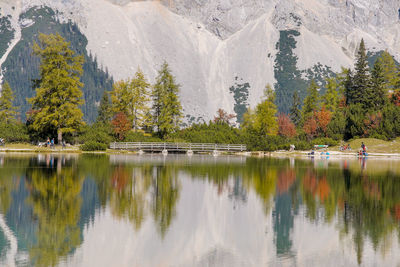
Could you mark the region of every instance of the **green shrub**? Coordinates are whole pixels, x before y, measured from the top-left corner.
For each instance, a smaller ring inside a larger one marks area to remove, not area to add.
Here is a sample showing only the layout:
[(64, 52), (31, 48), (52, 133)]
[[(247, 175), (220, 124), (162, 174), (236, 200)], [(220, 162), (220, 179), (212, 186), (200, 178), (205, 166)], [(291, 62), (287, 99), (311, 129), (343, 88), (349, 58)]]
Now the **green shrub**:
[(242, 135), (242, 139), (241, 141), (246, 144), (248, 150), (253, 151), (269, 151), (284, 150), (288, 150), (290, 147), (290, 141), (287, 139), (283, 137), (279, 136), (268, 136), (260, 135), (254, 132), (250, 131), (243, 131)]
[(78, 138), (78, 142), (82, 143), (95, 142), (104, 144), (108, 145), (109, 143), (113, 141), (113, 139), (111, 135), (111, 129), (108, 125), (100, 124), (94, 124), (94, 125), (84, 128), (81, 134)]
[(391, 139), (386, 136), (385, 135), (374, 132), (375, 133), (372, 133), (369, 137), (369, 138), (373, 138), (383, 140), (388, 141)]
[(200, 124), (195, 124), (188, 128), (182, 130), (170, 137), (171, 139), (184, 140), (187, 142), (196, 143), (206, 143), (229, 144), (236, 144), (241, 143), (241, 135), (240, 130), (229, 125), (225, 123), (217, 123), (209, 122), (207, 125), (206, 123)]
[(293, 144), (295, 145), (295, 150), (308, 150), (312, 149), (313, 146), (310, 142), (304, 141), (299, 140), (301, 141), (297, 141)]
[(0, 138), (4, 138), (6, 142), (6, 143), (25, 142), (29, 142), (30, 140), (27, 129), (27, 127), (23, 124), (19, 122), (16, 122), (12, 123), (1, 123), (0, 126)]
[(390, 140), (395, 138), (400, 135), (400, 107), (391, 104), (386, 106), (385, 106), (382, 111), (382, 120), (378, 128), (370, 137), (387, 140)]
[(331, 134), (330, 137), (334, 140), (338, 141), (339, 142), (341, 140), (343, 140), (343, 135), (341, 134)]
[(80, 146), (80, 147), (82, 151), (105, 151), (107, 149), (108, 145), (103, 143), (101, 143), (94, 141), (90, 141)]

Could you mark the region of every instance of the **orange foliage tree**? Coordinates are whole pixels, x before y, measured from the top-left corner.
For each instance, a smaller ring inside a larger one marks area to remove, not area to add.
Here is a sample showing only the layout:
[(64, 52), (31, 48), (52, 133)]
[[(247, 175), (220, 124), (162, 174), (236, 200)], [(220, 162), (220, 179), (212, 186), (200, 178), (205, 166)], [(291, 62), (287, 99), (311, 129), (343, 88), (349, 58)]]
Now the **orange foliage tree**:
[(294, 123), (291, 120), (288, 115), (284, 114), (279, 114), (278, 117), (278, 134), (285, 137), (290, 138), (296, 136), (296, 127)]
[(236, 117), (234, 114), (229, 114), (224, 110), (220, 108), (217, 112), (217, 116), (214, 117), (214, 122), (217, 123), (224, 123), (231, 124), (230, 121)]
[(111, 122), (114, 132), (120, 140), (123, 140), (124, 139), (127, 132), (132, 129), (131, 123), (128, 119), (125, 113), (121, 112), (120, 112), (116, 114)]
[(397, 91), (392, 94), (392, 98), (393, 102), (396, 106), (400, 106), (400, 90), (398, 91)]
[(315, 112), (315, 116), (317, 123), (317, 131), (325, 136), (327, 135), (327, 127), (330, 122), (332, 117), (332, 113), (324, 107), (322, 107), (322, 108), (319, 112)]
[(318, 127), (316, 119), (315, 119), (313, 115), (312, 117), (307, 120), (304, 124), (303, 129), (305, 133), (306, 133), (308, 138), (311, 139), (317, 135), (317, 129)]

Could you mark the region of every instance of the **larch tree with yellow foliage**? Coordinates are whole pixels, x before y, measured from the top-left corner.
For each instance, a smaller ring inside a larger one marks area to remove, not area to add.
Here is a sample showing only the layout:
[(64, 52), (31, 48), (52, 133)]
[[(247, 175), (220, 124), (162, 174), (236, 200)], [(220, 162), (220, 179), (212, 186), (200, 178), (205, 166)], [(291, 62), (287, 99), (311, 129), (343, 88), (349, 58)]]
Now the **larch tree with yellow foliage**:
[(74, 51), (70, 49), (70, 43), (64, 40), (62, 36), (58, 34), (53, 34), (47, 35), (43, 34), (39, 34), (39, 42), (33, 44), (33, 54), (41, 58), (40, 71), (40, 78), (36, 84), (36, 95), (28, 100), (32, 105), (32, 110), (30, 119), (32, 122), (31, 127), (36, 131), (57, 132), (58, 138), (58, 142), (61, 143), (64, 134), (76, 132), (83, 123), (82, 118), (83, 114), (79, 106), (84, 103), (82, 91), (83, 84), (80, 80), (83, 73), (82, 66), (84, 62), (83, 56), (76, 56)]
[(277, 107), (275, 104), (275, 93), (272, 89), (270, 85), (267, 85), (264, 91), (264, 100), (256, 106), (255, 113), (254, 124), (254, 128), (256, 131), (265, 135), (277, 135), (278, 131), (277, 114)]

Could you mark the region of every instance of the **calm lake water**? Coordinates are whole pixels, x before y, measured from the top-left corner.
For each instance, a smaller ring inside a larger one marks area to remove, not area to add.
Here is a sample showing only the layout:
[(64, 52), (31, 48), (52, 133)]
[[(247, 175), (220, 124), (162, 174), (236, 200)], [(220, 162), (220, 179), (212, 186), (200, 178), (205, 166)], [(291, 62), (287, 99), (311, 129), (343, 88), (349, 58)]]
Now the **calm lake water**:
[(400, 162), (387, 160), (329, 159), (260, 159), (243, 157), (170, 155), (166, 157), (155, 155), (24, 155), (2, 154), (0, 158), (0, 266), (236, 266), (400, 266)]

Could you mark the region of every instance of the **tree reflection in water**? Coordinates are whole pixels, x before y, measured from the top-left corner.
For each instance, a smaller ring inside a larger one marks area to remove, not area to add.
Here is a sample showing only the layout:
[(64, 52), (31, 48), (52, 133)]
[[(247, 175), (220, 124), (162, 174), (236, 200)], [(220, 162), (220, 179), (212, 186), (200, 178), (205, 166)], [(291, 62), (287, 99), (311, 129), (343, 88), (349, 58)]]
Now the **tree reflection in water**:
[(163, 239), (167, 230), (176, 214), (176, 210), (175, 209), (179, 195), (179, 191), (180, 187), (177, 175), (178, 168), (172, 165), (168, 165), (166, 166), (159, 166), (155, 167), (154, 172), (155, 172), (151, 183), (152, 187), (152, 197), (151, 208), (152, 214), (158, 226), (158, 229)]
[(80, 194), (83, 178), (77, 174), (76, 166), (73, 164), (65, 164), (65, 157), (54, 157), (49, 155), (46, 159), (45, 163), (47, 168), (38, 168), (37, 163), (33, 164), (32, 168), (28, 168), (26, 174), (27, 186), (31, 192), (29, 202), (33, 208), (33, 215), (38, 224), (38, 228), (36, 234), (36, 241), (29, 250), (30, 261), (37, 266), (53, 266), (57, 265), (61, 257), (66, 256), (81, 244), (80, 229), (78, 223), (80, 213), (81, 199)]
[(116, 217), (128, 219), (134, 226), (136, 230), (139, 230), (146, 215), (146, 196), (148, 193), (151, 181), (151, 167), (131, 168), (121, 165), (114, 167), (112, 175), (112, 188), (110, 191), (110, 204), (112, 212)]
[[(223, 157), (217, 160), (193, 160), (183, 159), (160, 162), (150, 159), (142, 162), (128, 161), (114, 162), (106, 155), (84, 155), (69, 159), (65, 156), (40, 155), (36, 158), (4, 157), (4, 165), (0, 170), (0, 211), (10, 217), (34, 220), (24, 224), (35, 226), (33, 240), (23, 240), (19, 237), (19, 247), (27, 247), (31, 263), (40, 266), (56, 266), (60, 260), (73, 252), (82, 243), (82, 228), (79, 224), (82, 206), (88, 196), (82, 193), (82, 186), (85, 179), (91, 179), (98, 204), (103, 209), (110, 208), (113, 216), (130, 222), (136, 231), (140, 231), (146, 220), (153, 220), (160, 238), (165, 238), (177, 214), (177, 206), (182, 188), (182, 177), (189, 177), (193, 180), (203, 180), (213, 187), (217, 196), (231, 199), (233, 208), (240, 204), (247, 205), (249, 194), (255, 194), (261, 202), (266, 217), (272, 216), (272, 226), (277, 256), (291, 256), (295, 254), (293, 246), (293, 234), (296, 216), (304, 216), (309, 221), (320, 225), (334, 224), (340, 238), (351, 237), (354, 245), (358, 263), (362, 263), (364, 247), (367, 242), (371, 242), (375, 251), (381, 251), (383, 255), (390, 247), (394, 233), (400, 233), (400, 175), (389, 168), (381, 167), (382, 162), (350, 161), (307, 160), (261, 159), (249, 158), (226, 162)], [(25, 204), (32, 206), (31, 210), (23, 209), (30, 216), (9, 213), (17, 199), (19, 204), (26, 198)], [(19, 235), (19, 226), (10, 225)], [(1, 246), (4, 242), (0, 242), (0, 252), (5, 249)], [(18, 225), (17, 220), (8, 220)], [(89, 207), (94, 210), (95, 205)]]
[(366, 172), (366, 159), (360, 159), (360, 167), (350, 169), (345, 161), (343, 168), (339, 162), (331, 162), (327, 160), (303, 161), (299, 160), (294, 164), (290, 164), (290, 160), (281, 160), (271, 159), (263, 160), (248, 158), (244, 166), (231, 164), (227, 166), (212, 164), (196, 166), (192, 164), (183, 168), (198, 180), (206, 178), (217, 186), (219, 194), (222, 188), (229, 188), (227, 185), (232, 177), (240, 177), (248, 190), (253, 190), (263, 202), (267, 217), (271, 204), (271, 200), (274, 196), (273, 225), (277, 255), (290, 253), (292, 245), (293, 220), (297, 214), (300, 203), (304, 204), (306, 217), (312, 222), (333, 223), (335, 216), (339, 221), (340, 235), (352, 235), (356, 250), (358, 263), (361, 264), (364, 243), (367, 238), (371, 241), (375, 250), (379, 249), (384, 253), (388, 248), (392, 235), (395, 230), (400, 234), (400, 176), (390, 171), (376, 171)]
[(169, 164), (157, 166), (148, 165), (140, 166), (130, 166), (122, 165), (114, 166), (111, 179), (110, 202), (112, 213), (118, 217), (128, 219), (134, 226), (136, 230), (139, 230), (146, 216), (150, 213), (154, 219), (161, 237), (163, 238), (173, 219), (176, 214), (175, 208), (179, 195), (180, 188), (176, 166)]
[[(312, 221), (318, 221), (322, 219), (325, 223), (330, 223), (337, 214), (341, 236), (351, 235), (354, 243), (359, 265), (362, 261), (363, 248), (367, 238), (371, 241), (375, 251), (380, 247), (384, 252), (387, 248), (387, 240), (391, 237), (394, 230), (399, 230), (399, 219), (396, 215), (396, 208), (400, 203), (400, 176), (389, 171), (379, 172), (380, 171), (367, 173), (365, 168), (366, 158), (359, 162), (362, 168), (356, 168), (350, 169), (347, 163), (341, 168), (335, 164), (330, 164), (329, 168), (323, 169), (316, 169), (312, 167), (308, 167), (304, 176), (300, 177), (303, 187), (301, 191), (303, 201), (307, 209), (307, 216)], [(319, 216), (318, 211), (323, 211), (322, 216)]]

